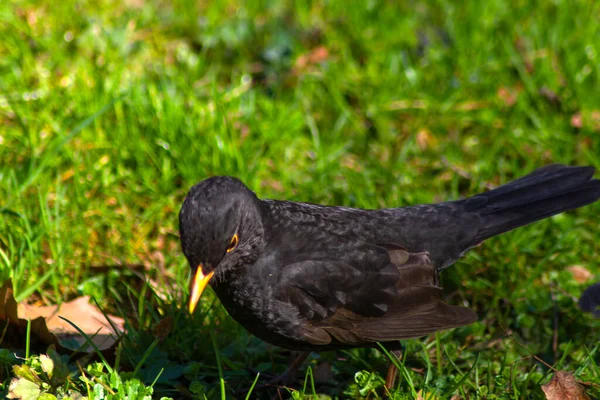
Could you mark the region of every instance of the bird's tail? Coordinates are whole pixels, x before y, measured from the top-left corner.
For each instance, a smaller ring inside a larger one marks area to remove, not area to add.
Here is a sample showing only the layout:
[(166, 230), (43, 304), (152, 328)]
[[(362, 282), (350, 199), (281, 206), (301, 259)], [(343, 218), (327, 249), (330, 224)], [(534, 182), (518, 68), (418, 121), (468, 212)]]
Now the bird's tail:
[(478, 213), (485, 221), (475, 240), (479, 242), (491, 237), (568, 210), (574, 209), (594, 202), (600, 198), (600, 180), (591, 179), (595, 171), (594, 167), (571, 167), (559, 164), (553, 164), (539, 169), (528, 175), (492, 190), (475, 196), (465, 200), (463, 204), (466, 210)]

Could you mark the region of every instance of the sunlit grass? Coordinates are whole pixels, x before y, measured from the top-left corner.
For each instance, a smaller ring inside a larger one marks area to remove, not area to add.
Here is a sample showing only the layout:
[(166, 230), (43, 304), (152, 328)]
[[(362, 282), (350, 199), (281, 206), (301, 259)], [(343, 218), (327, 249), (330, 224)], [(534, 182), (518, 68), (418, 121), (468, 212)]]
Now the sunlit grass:
[[(189, 186), (210, 175), (224, 174), (238, 176), (260, 196), (371, 208), (450, 200), (482, 191), (552, 162), (600, 167), (599, 5), (593, 1), (536, 3), (423, 1), (406, 3), (371, 1), (349, 7), (346, 2), (232, 2), (158, 1), (47, 2), (9, 0), (0, 4), (0, 276), (14, 282), (16, 299), (57, 303), (88, 293), (106, 310), (127, 316), (129, 334), (122, 340), (118, 370), (135, 377), (165, 396), (205, 395), (210, 398), (250, 389), (259, 371), (258, 385), (284, 370), (290, 354), (260, 342), (231, 321), (209, 290), (193, 320), (185, 313), (188, 271), (178, 243), (177, 211)], [(398, 392), (440, 398), (544, 398), (539, 385), (547, 382), (552, 372), (533, 355), (555, 368), (573, 372), (582, 381), (600, 383), (598, 355), (599, 322), (579, 311), (575, 302), (585, 287), (599, 278), (598, 204), (489, 240), (442, 275), (449, 302), (474, 307), (481, 319), (473, 325), (406, 343)], [(300, 381), (296, 392), (312, 395), (312, 382), (318, 394), (355, 397), (384, 392), (378, 383), (389, 362), (377, 349), (313, 355), (308, 363), (313, 381)], [(593, 279), (579, 284), (565, 268), (577, 264), (591, 271)], [(18, 361), (8, 356), (0, 360), (3, 369)], [(34, 355), (46, 349), (31, 347)], [(9, 349), (22, 356), (25, 349)]]

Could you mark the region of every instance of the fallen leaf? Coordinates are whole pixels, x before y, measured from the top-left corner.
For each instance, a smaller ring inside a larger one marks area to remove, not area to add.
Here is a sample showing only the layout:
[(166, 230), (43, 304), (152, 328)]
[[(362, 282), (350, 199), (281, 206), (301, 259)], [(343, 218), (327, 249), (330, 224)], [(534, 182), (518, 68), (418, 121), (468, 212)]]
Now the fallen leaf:
[(573, 275), (573, 279), (577, 282), (579, 283), (583, 283), (587, 281), (593, 276), (591, 272), (584, 267), (579, 265), (574, 265), (567, 268), (567, 270)]
[(63, 182), (68, 180), (74, 176), (75, 174), (75, 173), (74, 169), (71, 168), (61, 175), (61, 179)]
[(11, 381), (9, 388), (9, 392), (7, 396), (8, 399), (38, 399), (41, 393), (39, 386), (32, 382), (24, 378), (16, 378)]
[(54, 344), (73, 350), (88, 352), (94, 351), (93, 347), (86, 344), (86, 339), (69, 323), (63, 319), (70, 321), (85, 333), (100, 350), (105, 350), (112, 347), (118, 339), (119, 334), (124, 333), (124, 319), (117, 317), (103, 314), (95, 305), (90, 304), (90, 298), (86, 296), (64, 303), (59, 306), (35, 306), (24, 303), (19, 304), (15, 301), (11, 282), (9, 279), (0, 289), (0, 319), (8, 320), (9, 324), (23, 327), (27, 326), (27, 321), (31, 320), (31, 333), (48, 345)]
[(429, 130), (425, 128), (423, 128), (417, 133), (416, 137), (416, 141), (421, 150), (425, 150), (431, 146), (435, 141), (435, 138), (434, 138)]
[(129, 8), (134, 9), (140, 9), (144, 7), (145, 1), (143, 0), (127, 0), (123, 3)]
[(454, 110), (463, 111), (473, 111), (483, 109), (487, 107), (489, 103), (482, 101), (467, 101), (466, 102), (458, 103), (455, 107), (451, 108)]
[(317, 64), (323, 62), (327, 60), (329, 56), (329, 52), (326, 47), (320, 46), (307, 53), (303, 54), (299, 56), (295, 63), (295, 69), (303, 69), (309, 66)]
[[(57, 354), (55, 348), (51, 345), (48, 349), (48, 354), (43, 354), (39, 356), (33, 355), (21, 365), (15, 365), (12, 369), (14, 376), (9, 385), (9, 392), (6, 398), (13, 399), (19, 399), (56, 400), (56, 396), (52, 394), (53, 389), (65, 385), (71, 374), (69, 368), (62, 357)], [(75, 399), (84, 397), (77, 394), (69, 393), (68, 398)]]
[(497, 92), (497, 96), (504, 104), (505, 105), (509, 107), (514, 105), (517, 101), (520, 90), (507, 87), (500, 87)]
[(554, 375), (551, 381), (548, 384), (540, 386), (545, 394), (547, 400), (591, 400), (585, 392), (583, 388), (576, 380), (572, 373), (561, 371), (557, 371)]
[(52, 379), (52, 377), (54, 369), (54, 363), (52, 359), (48, 356), (44, 354), (43, 354), (41, 355), (40, 356), (40, 362), (42, 370), (47, 374), (50, 379)]

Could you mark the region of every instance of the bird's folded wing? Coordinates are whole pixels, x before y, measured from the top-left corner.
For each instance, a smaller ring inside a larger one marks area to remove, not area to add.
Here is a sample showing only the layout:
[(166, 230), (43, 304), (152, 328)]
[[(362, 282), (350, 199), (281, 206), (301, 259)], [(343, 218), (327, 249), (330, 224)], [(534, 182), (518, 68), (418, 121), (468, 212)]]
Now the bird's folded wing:
[(425, 253), (411, 253), (394, 246), (362, 245), (342, 252), (332, 251), (327, 259), (301, 261), (288, 266), (283, 270), (278, 298), (296, 307), (300, 315), (305, 318), (302, 335), (304, 340), (314, 344), (328, 344), (332, 342), (347, 344), (358, 344), (379, 341), (388, 341), (422, 336), (438, 330), (465, 325), (478, 319), (473, 310), (444, 304), (441, 300), (442, 289), (437, 284), (437, 273)]

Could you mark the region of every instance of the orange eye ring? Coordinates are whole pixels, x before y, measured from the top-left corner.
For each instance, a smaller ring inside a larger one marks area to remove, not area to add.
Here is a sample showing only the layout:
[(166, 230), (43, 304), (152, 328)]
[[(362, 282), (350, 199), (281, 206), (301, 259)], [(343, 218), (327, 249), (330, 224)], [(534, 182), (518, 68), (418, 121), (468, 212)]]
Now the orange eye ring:
[(227, 250), (228, 253), (234, 250), (238, 243), (239, 239), (237, 233), (232, 237), (232, 238)]

